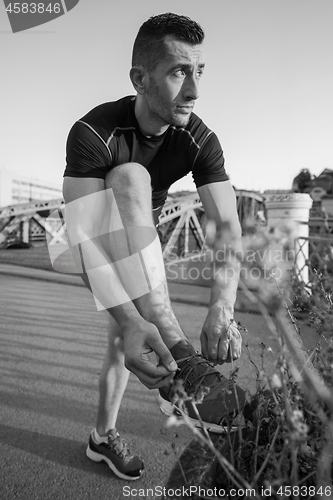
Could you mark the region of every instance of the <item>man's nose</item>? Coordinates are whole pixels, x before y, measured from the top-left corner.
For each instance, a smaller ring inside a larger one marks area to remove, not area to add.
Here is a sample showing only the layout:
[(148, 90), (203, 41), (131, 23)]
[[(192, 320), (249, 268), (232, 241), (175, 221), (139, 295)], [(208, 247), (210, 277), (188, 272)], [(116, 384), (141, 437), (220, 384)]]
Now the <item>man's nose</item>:
[(195, 75), (191, 75), (186, 78), (186, 79), (184, 83), (185, 84), (183, 89), (184, 93), (184, 97), (188, 100), (194, 100), (198, 99), (199, 95), (199, 79), (196, 78)]

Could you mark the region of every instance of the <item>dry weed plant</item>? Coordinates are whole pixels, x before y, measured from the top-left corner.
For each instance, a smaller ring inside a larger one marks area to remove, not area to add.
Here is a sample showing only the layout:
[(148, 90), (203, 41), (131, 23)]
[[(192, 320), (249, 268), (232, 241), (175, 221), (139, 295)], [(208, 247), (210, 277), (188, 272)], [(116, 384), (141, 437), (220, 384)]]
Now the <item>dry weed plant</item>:
[[(214, 453), (215, 459), (210, 471), (209, 487), (223, 488), (226, 492), (233, 488), (242, 493), (231, 498), (244, 498), (244, 490), (252, 491), (251, 498), (263, 499), (262, 491), (271, 492), (269, 497), (277, 500), (285, 498), (301, 499), (305, 498), (332, 499), (333, 423), (333, 305), (330, 291), (333, 287), (333, 274), (327, 291), (327, 276), (324, 284), (320, 284), (320, 274), (313, 293), (307, 293), (292, 267), (293, 260), (294, 236), (292, 227), (267, 228), (250, 226), (244, 238), (242, 257), (225, 251), (226, 262), (239, 261), (242, 269), (240, 286), (246, 295), (259, 309), (270, 331), (278, 341), (279, 351), (275, 357), (275, 368), (272, 376), (265, 373), (263, 360), (269, 348), (262, 342), (259, 346), (262, 362), (259, 368), (254, 361), (246, 340), (247, 336), (246, 327), (238, 325), (243, 337), (243, 345), (251, 363), (256, 381), (256, 393), (248, 396), (248, 404), (230, 425), (237, 426), (237, 431), (228, 431), (219, 438), (218, 445), (214, 444), (208, 432), (197, 430), (186, 416), (180, 421), (173, 416), (169, 419), (169, 426), (184, 423), (190, 427), (202, 444)], [(300, 300), (305, 298), (310, 320), (315, 327), (318, 338), (314, 350), (306, 352), (301, 339), (301, 328), (294, 315), (300, 308)], [(189, 398), (180, 386), (176, 397), (182, 406)], [(221, 249), (213, 229), (210, 227), (210, 239), (214, 241), (214, 249)], [(235, 382), (237, 378), (237, 368), (230, 371), (230, 379)], [(193, 399), (194, 409), (200, 401)]]

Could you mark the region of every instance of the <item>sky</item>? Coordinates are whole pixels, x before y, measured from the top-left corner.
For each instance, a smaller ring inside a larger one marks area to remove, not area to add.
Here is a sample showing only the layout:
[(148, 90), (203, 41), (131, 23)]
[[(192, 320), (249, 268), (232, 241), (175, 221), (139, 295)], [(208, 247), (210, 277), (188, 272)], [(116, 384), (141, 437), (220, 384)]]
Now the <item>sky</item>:
[[(325, 168), (333, 168), (333, 0), (121, 0), (80, 0), (77, 6), (66, 14), (48, 23), (13, 35), (2, 1), (0, 5), (0, 66), (1, 70), (0, 119), (0, 167), (20, 174), (61, 184), (65, 163), (66, 138), (73, 123), (98, 104), (134, 94), (129, 78), (132, 46), (139, 27), (150, 16), (170, 11), (191, 17), (203, 27), (206, 37), (204, 45), (206, 68), (200, 84), (200, 96), (193, 110), (219, 138), (224, 152), (227, 172), (235, 188), (259, 191), (291, 188), (292, 181), (301, 169), (308, 169), (316, 176)], [(174, 185), (170, 191), (196, 189), (189, 175)]]

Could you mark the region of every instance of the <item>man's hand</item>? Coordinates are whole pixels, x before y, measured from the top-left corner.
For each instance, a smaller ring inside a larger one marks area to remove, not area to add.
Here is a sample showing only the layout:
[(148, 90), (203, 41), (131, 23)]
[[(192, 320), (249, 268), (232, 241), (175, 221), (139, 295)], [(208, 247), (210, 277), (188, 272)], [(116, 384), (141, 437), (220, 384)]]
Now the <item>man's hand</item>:
[(216, 364), (222, 364), (226, 362), (230, 362), (239, 358), (241, 354), (241, 350), (242, 338), (236, 324), (233, 319), (233, 311), (226, 307), (220, 305), (214, 304), (210, 309), (202, 329), (201, 336), (201, 347), (203, 356), (209, 360)]
[(124, 338), (124, 342), (125, 364), (126, 368), (136, 375), (143, 384), (150, 389), (166, 386), (170, 384), (177, 369), (177, 365), (170, 352), (163, 341), (156, 326), (148, 322), (142, 318), (137, 319), (128, 322), (122, 326)]

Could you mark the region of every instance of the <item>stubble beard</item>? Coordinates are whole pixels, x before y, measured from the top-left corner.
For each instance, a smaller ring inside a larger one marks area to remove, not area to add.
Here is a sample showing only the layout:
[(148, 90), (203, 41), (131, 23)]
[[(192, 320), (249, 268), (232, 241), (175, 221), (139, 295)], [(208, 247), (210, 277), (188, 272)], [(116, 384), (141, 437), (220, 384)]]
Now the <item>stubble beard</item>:
[(178, 114), (176, 113), (174, 108), (160, 95), (158, 87), (153, 79), (150, 83), (146, 93), (147, 102), (150, 114), (150, 119), (155, 123), (161, 123), (161, 121), (163, 125), (170, 125), (178, 127), (186, 127), (189, 121), (190, 116)]

